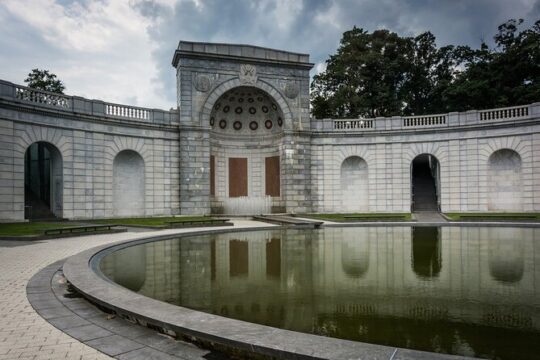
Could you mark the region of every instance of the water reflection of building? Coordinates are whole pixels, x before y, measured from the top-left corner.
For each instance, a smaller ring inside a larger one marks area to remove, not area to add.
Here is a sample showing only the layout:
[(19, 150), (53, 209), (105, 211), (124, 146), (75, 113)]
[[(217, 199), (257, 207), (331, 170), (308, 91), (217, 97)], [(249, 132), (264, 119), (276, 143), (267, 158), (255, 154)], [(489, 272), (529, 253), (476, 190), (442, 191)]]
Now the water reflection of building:
[[(344, 327), (353, 327), (361, 339), (379, 342), (378, 336), (389, 329), (397, 318), (400, 324), (444, 320), (409, 333), (402, 329), (400, 336), (414, 342), (433, 335), (437, 331), (467, 337), (462, 342), (472, 346), (475, 331), (491, 326), (506, 329), (540, 329), (540, 267), (534, 265), (540, 255), (534, 242), (540, 238), (539, 229), (464, 228), (446, 227), (440, 229), (399, 227), (354, 228), (346, 227), (311, 231), (285, 230), (251, 232), (240, 234), (223, 234), (146, 244), (146, 248), (133, 248), (124, 255), (116, 254), (110, 264), (104, 266), (104, 271), (144, 294), (162, 300), (231, 317), (248, 320), (279, 327), (340, 336), (334, 332)], [(135, 259), (147, 270), (130, 269), (131, 278), (118, 274), (126, 264)]]

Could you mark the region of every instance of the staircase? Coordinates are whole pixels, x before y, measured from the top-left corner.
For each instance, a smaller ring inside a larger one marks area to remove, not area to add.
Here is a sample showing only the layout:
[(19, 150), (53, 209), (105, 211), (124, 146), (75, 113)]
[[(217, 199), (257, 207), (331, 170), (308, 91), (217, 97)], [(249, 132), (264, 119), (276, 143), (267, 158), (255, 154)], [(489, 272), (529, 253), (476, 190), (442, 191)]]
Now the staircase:
[(413, 168), (413, 211), (429, 211), (434, 212), (438, 211), (437, 197), (436, 190), (435, 180), (432, 176), (428, 161), (418, 161)]

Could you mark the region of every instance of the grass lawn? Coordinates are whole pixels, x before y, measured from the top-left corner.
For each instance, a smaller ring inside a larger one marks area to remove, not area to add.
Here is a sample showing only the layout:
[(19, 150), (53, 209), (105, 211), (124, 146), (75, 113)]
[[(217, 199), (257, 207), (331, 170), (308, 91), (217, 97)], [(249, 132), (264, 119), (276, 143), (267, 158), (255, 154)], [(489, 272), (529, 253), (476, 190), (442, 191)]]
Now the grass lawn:
[(529, 213), (507, 212), (468, 212), (466, 213), (445, 213), (446, 216), (452, 220), (456, 221), (457, 220), (525, 220), (540, 221), (540, 213)]
[(167, 226), (167, 222), (176, 221), (182, 221), (205, 220), (210, 220), (214, 218), (207, 216), (180, 216), (178, 217), (155, 217), (133, 218), (106, 219), (92, 220), (88, 222), (103, 224), (131, 225), (145, 226), (154, 227), (162, 227)]
[(67, 222), (20, 222), (18, 223), (0, 223), (0, 236), (23, 236), (38, 235), (42, 235), (44, 230), (63, 227), (72, 227), (77, 225)]
[(411, 220), (411, 213), (341, 213), (339, 214), (298, 214), (298, 217), (312, 218), (313, 219), (324, 220), (340, 222), (371, 221), (406, 221)]

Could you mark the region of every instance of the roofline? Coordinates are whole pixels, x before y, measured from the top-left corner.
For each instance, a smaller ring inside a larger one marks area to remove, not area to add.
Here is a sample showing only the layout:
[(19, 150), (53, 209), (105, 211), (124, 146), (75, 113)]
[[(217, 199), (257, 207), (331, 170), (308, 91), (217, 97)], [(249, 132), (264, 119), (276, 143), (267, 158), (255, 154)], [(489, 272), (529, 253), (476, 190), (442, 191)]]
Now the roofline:
[[(226, 59), (236, 61), (258, 62), (283, 65), (310, 69), (315, 65), (309, 62), (309, 54), (305, 54), (252, 45), (242, 44), (218, 43), (183, 41), (179, 41), (178, 47), (175, 51), (172, 61), (172, 66), (176, 68), (181, 57)], [(242, 54), (251, 50), (254, 54), (252, 55)], [(210, 52), (205, 48), (211, 48)], [(257, 56), (255, 52), (259, 53)]]

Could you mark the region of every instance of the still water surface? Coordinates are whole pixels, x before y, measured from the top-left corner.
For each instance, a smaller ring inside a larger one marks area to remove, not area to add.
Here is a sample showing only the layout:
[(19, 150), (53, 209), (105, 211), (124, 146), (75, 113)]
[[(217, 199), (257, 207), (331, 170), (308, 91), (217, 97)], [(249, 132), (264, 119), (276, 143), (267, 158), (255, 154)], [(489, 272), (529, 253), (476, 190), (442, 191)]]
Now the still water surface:
[(147, 243), (120, 250), (104, 258), (101, 263), (102, 272), (112, 280), (138, 293), (166, 302), (218, 315), (286, 329), (358, 341), (422, 350), (499, 359), (540, 359), (540, 229), (514, 228), (445, 227), (441, 228), (411, 227), (348, 227), (313, 230), (284, 229), (198, 236)]

